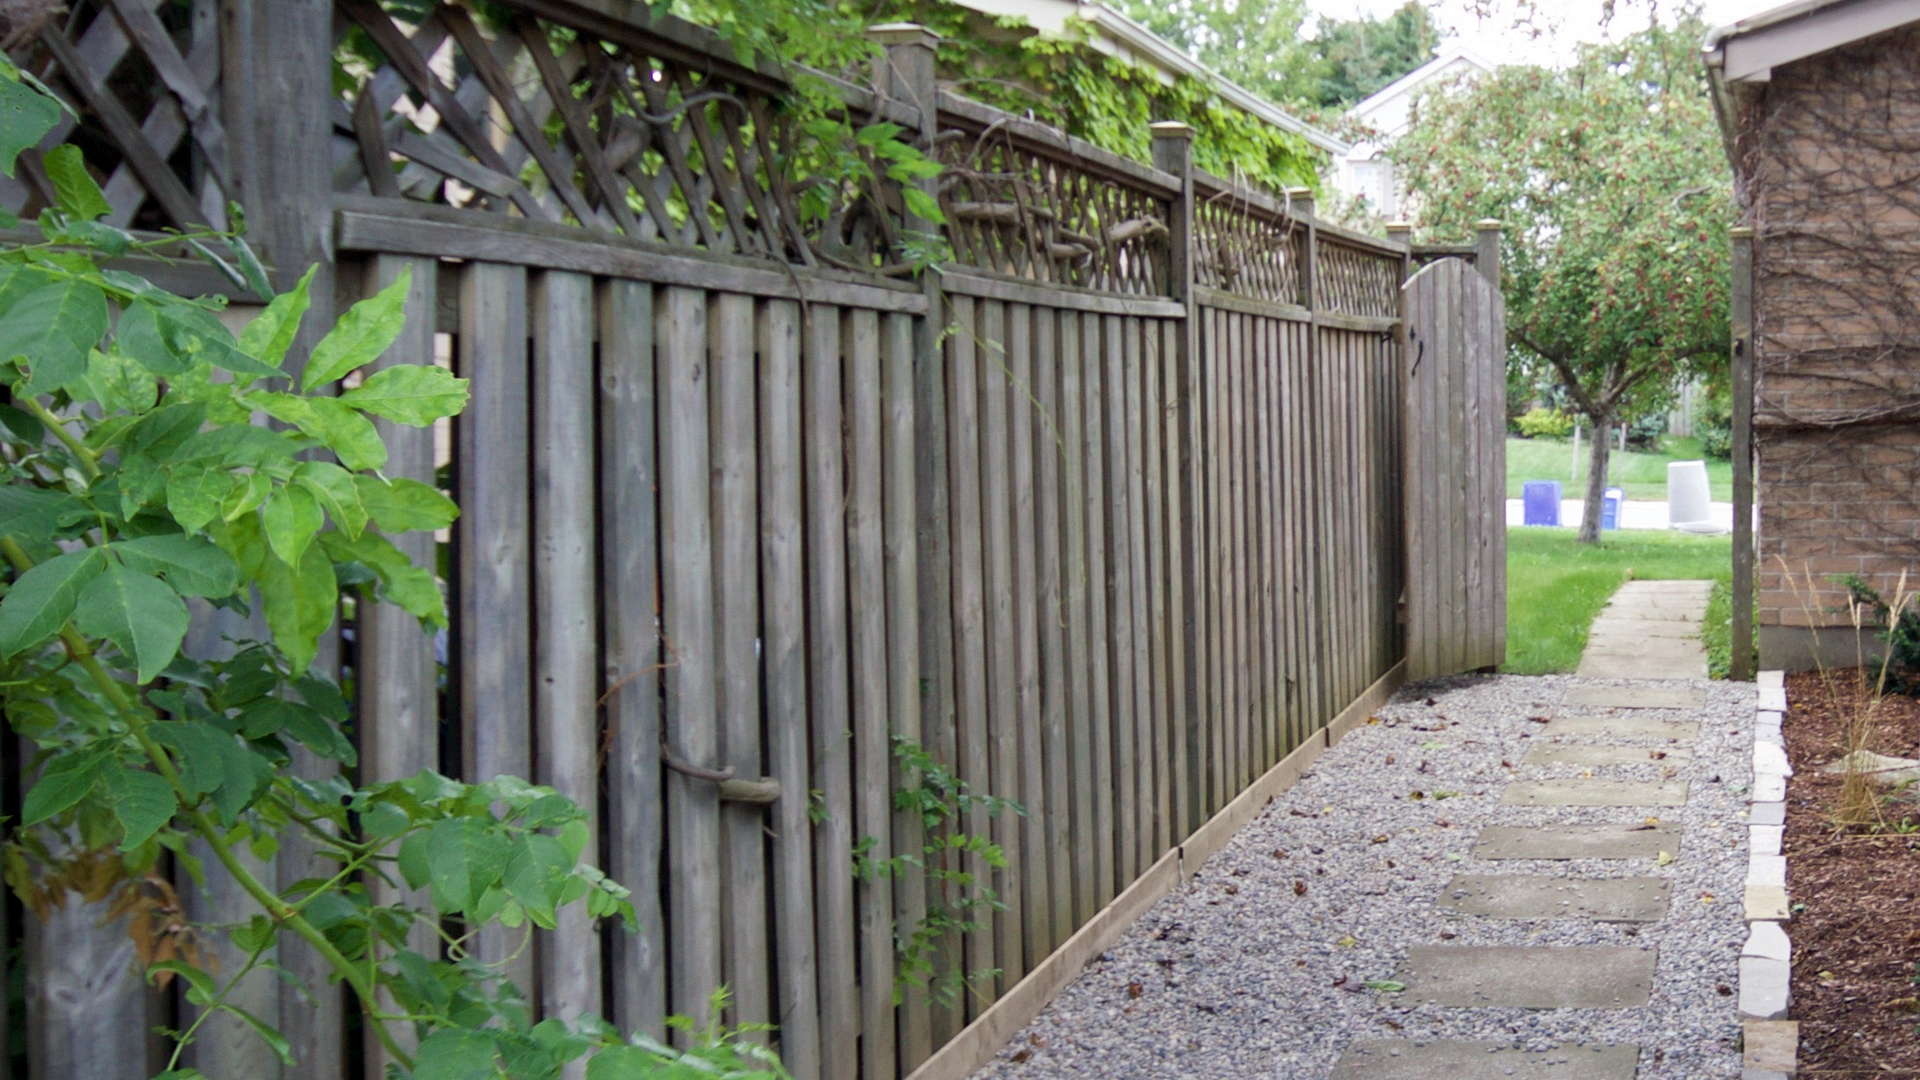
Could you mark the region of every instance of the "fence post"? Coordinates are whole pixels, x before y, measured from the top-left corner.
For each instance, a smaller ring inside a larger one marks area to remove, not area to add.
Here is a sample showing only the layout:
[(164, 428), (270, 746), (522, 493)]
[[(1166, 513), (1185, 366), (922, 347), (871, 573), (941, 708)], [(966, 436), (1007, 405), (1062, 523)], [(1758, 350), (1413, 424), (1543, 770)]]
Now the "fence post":
[[(1330, 420), (1324, 410), (1322, 352), (1318, 223), (1311, 188), (1297, 187), (1285, 190), (1288, 211), (1301, 228), (1299, 303), (1307, 309), (1307, 341), (1301, 388), (1309, 404), (1299, 413), (1305, 446), (1320, 449)], [(1309, 647), (1299, 690), (1305, 696), (1307, 715), (1327, 722), (1345, 702), (1336, 702), (1331, 660), (1334, 655), (1329, 636), (1329, 619), (1308, 619)], [(1324, 539), (1329, 510), (1318, 469), (1307, 469), (1304, 495), (1308, 532), (1317, 544)], [(1323, 599), (1329, 595), (1332, 583), (1325, 565), (1316, 568), (1309, 595)]]
[(1482, 275), (1497, 292), (1500, 287), (1500, 239), (1503, 229), (1502, 223), (1494, 219), (1481, 219), (1475, 223), (1475, 265)]
[(1412, 246), (1413, 246), (1413, 225), (1406, 222), (1394, 222), (1386, 225), (1385, 229), (1389, 241), (1403, 246), (1401, 282), (1403, 282), (1412, 276), (1414, 269)]
[[(889, 617), (916, 622), (918, 672), (894, 672), (894, 677), (914, 680), (907, 709), (896, 708), (891, 721), (893, 733), (926, 745), (928, 725), (951, 727), (953, 720), (948, 569), (944, 381), (940, 341), (944, 318), (944, 299), (937, 273), (922, 273), (920, 283), (929, 308), (926, 317), (915, 321), (913, 375), (905, 390), (911, 394), (912, 472), (900, 480), (913, 504), (914, 550), (906, 556), (915, 567), (914, 596), (889, 595)], [(914, 144), (929, 157), (935, 156), (939, 120), (936, 52), (940, 36), (913, 22), (871, 26), (867, 36), (885, 48), (874, 79), (876, 92), (917, 108), (921, 120)], [(933, 1052), (932, 1019), (925, 995), (907, 992), (898, 1011), (896, 1050), (900, 1075), (910, 1072)], [(926, 879), (909, 873), (893, 881), (895, 926), (904, 929), (918, 927), (927, 909)], [(917, 852), (924, 845), (923, 826), (916, 812), (896, 814), (891, 835), (895, 852)], [(908, 213), (906, 230), (937, 234), (939, 224)], [(912, 184), (937, 199), (937, 179), (913, 180)], [(897, 490), (890, 481), (886, 497), (893, 498)], [(888, 379), (889, 393), (898, 385)]]
[(1754, 573), (1753, 496), (1754, 470), (1753, 425), (1755, 382), (1753, 327), (1753, 228), (1737, 225), (1730, 230), (1731, 246), (1730, 314), (1732, 355), (1731, 359), (1733, 548), (1729, 679), (1741, 681), (1753, 680), (1754, 629), (1753, 624)]
[(1175, 503), (1174, 519), (1184, 523), (1179, 545), (1177, 580), (1182, 602), (1177, 610), (1180, 627), (1173, 670), (1183, 673), (1172, 698), (1181, 704), (1182, 721), (1173, 725), (1174, 836), (1183, 840), (1204, 821), (1200, 741), (1206, 706), (1197, 656), (1196, 592), (1202, 587), (1199, 565), (1201, 515), (1193, 504), (1199, 493), (1198, 335), (1199, 320), (1194, 290), (1195, 208), (1192, 157), (1193, 129), (1185, 123), (1169, 121), (1151, 124), (1153, 165), (1179, 179), (1181, 192), (1171, 201), (1168, 212), (1169, 248), (1168, 293), (1186, 309), (1176, 339), (1174, 362), (1178, 393), (1179, 471), (1185, 482), (1169, 485), (1166, 498)]

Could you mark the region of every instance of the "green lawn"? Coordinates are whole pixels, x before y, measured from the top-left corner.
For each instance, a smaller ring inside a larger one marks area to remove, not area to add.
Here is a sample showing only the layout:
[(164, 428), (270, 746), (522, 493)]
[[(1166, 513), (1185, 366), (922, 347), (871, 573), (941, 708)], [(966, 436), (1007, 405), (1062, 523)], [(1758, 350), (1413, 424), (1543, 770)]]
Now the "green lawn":
[[(1570, 440), (1507, 438), (1508, 498), (1520, 498), (1525, 481), (1560, 480), (1565, 498), (1584, 498), (1589, 446), (1583, 441), (1575, 471)], [(1663, 442), (1661, 453), (1613, 452), (1607, 469), (1614, 486), (1623, 487), (1627, 499), (1664, 501), (1667, 496), (1667, 464), (1674, 460), (1704, 460), (1698, 438), (1667, 437)], [(1706, 459), (1712, 500), (1731, 502), (1731, 466), (1730, 461)]]
[(1731, 537), (1659, 532), (1611, 532), (1598, 546), (1577, 543), (1574, 529), (1519, 527), (1508, 530), (1508, 652), (1502, 672), (1517, 674), (1572, 672), (1577, 666), (1591, 623), (1614, 591), (1628, 579), (1730, 579)]

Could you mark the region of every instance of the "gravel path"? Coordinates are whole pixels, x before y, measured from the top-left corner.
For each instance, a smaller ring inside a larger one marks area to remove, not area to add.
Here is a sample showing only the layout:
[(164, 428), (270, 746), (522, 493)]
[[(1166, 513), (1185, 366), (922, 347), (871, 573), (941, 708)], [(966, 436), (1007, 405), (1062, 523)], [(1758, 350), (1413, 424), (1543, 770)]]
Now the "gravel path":
[[(1690, 762), (1597, 767), (1520, 765), (1530, 747), (1545, 741), (1537, 717), (1594, 710), (1559, 706), (1573, 686), (1636, 685), (1618, 680), (1506, 676), (1441, 680), (1406, 688), (1370, 723), (1355, 729), (1202, 868), (1188, 885), (1157, 903), (977, 1077), (1266, 1077), (1324, 1079), (1348, 1044), (1361, 1039), (1473, 1039), (1538, 1050), (1569, 1042), (1638, 1044), (1642, 1080), (1708, 1080), (1741, 1076), (1734, 991), (1745, 928), (1741, 907), (1746, 841), (1740, 818), (1749, 778), (1753, 690), (1747, 684), (1662, 682), (1637, 685), (1702, 689), (1707, 704), (1695, 710), (1637, 710), (1641, 716), (1701, 721)], [(1402, 1005), (1391, 989), (1365, 986), (1394, 979), (1410, 947), (1424, 945), (1629, 946), (1658, 951), (1652, 999), (1644, 1008), (1535, 1010)], [(1579, 877), (1661, 876), (1672, 882), (1669, 912), (1656, 923), (1612, 924), (1577, 919), (1521, 921), (1459, 915), (1435, 903), (1455, 873), (1540, 874)], [(1470, 853), (1482, 825), (1643, 823), (1649, 816), (1684, 829), (1679, 852), (1667, 866), (1652, 860), (1480, 861)], [(1519, 807), (1499, 802), (1511, 780), (1584, 776), (1612, 779), (1688, 780), (1692, 791), (1684, 807)]]

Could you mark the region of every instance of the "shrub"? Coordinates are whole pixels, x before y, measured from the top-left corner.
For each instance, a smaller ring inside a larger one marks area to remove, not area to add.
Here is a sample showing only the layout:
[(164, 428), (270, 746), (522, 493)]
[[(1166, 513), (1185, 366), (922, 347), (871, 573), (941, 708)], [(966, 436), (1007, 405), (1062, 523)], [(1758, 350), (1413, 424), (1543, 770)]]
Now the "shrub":
[(1525, 438), (1564, 438), (1572, 432), (1575, 423), (1571, 416), (1558, 410), (1535, 407), (1518, 417), (1515, 422), (1516, 433)]
[(1909, 696), (1920, 696), (1920, 605), (1915, 604), (1913, 595), (1906, 592), (1904, 575), (1891, 604), (1857, 575), (1847, 575), (1839, 581), (1847, 588), (1851, 602), (1865, 606), (1873, 612), (1873, 625), (1877, 627), (1876, 637), (1887, 645), (1887, 654), (1884, 674), (1886, 690)]
[(1668, 434), (1670, 424), (1667, 414), (1662, 410), (1635, 419), (1627, 423), (1627, 443), (1630, 448), (1638, 450), (1657, 450), (1661, 440)]
[(1715, 387), (1707, 394), (1702, 402), (1694, 423), (1694, 432), (1701, 440), (1704, 455), (1716, 459), (1728, 459), (1731, 455), (1731, 398), (1725, 388)]

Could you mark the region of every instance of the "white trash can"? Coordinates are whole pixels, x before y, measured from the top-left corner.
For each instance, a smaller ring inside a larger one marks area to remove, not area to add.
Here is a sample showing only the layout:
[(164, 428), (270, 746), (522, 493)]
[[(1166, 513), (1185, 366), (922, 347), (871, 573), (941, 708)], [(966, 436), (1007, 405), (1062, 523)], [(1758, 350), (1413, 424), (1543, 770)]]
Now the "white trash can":
[(1705, 461), (1675, 461), (1668, 464), (1668, 481), (1669, 527), (1679, 529), (1690, 525), (1711, 524), (1710, 490)]

